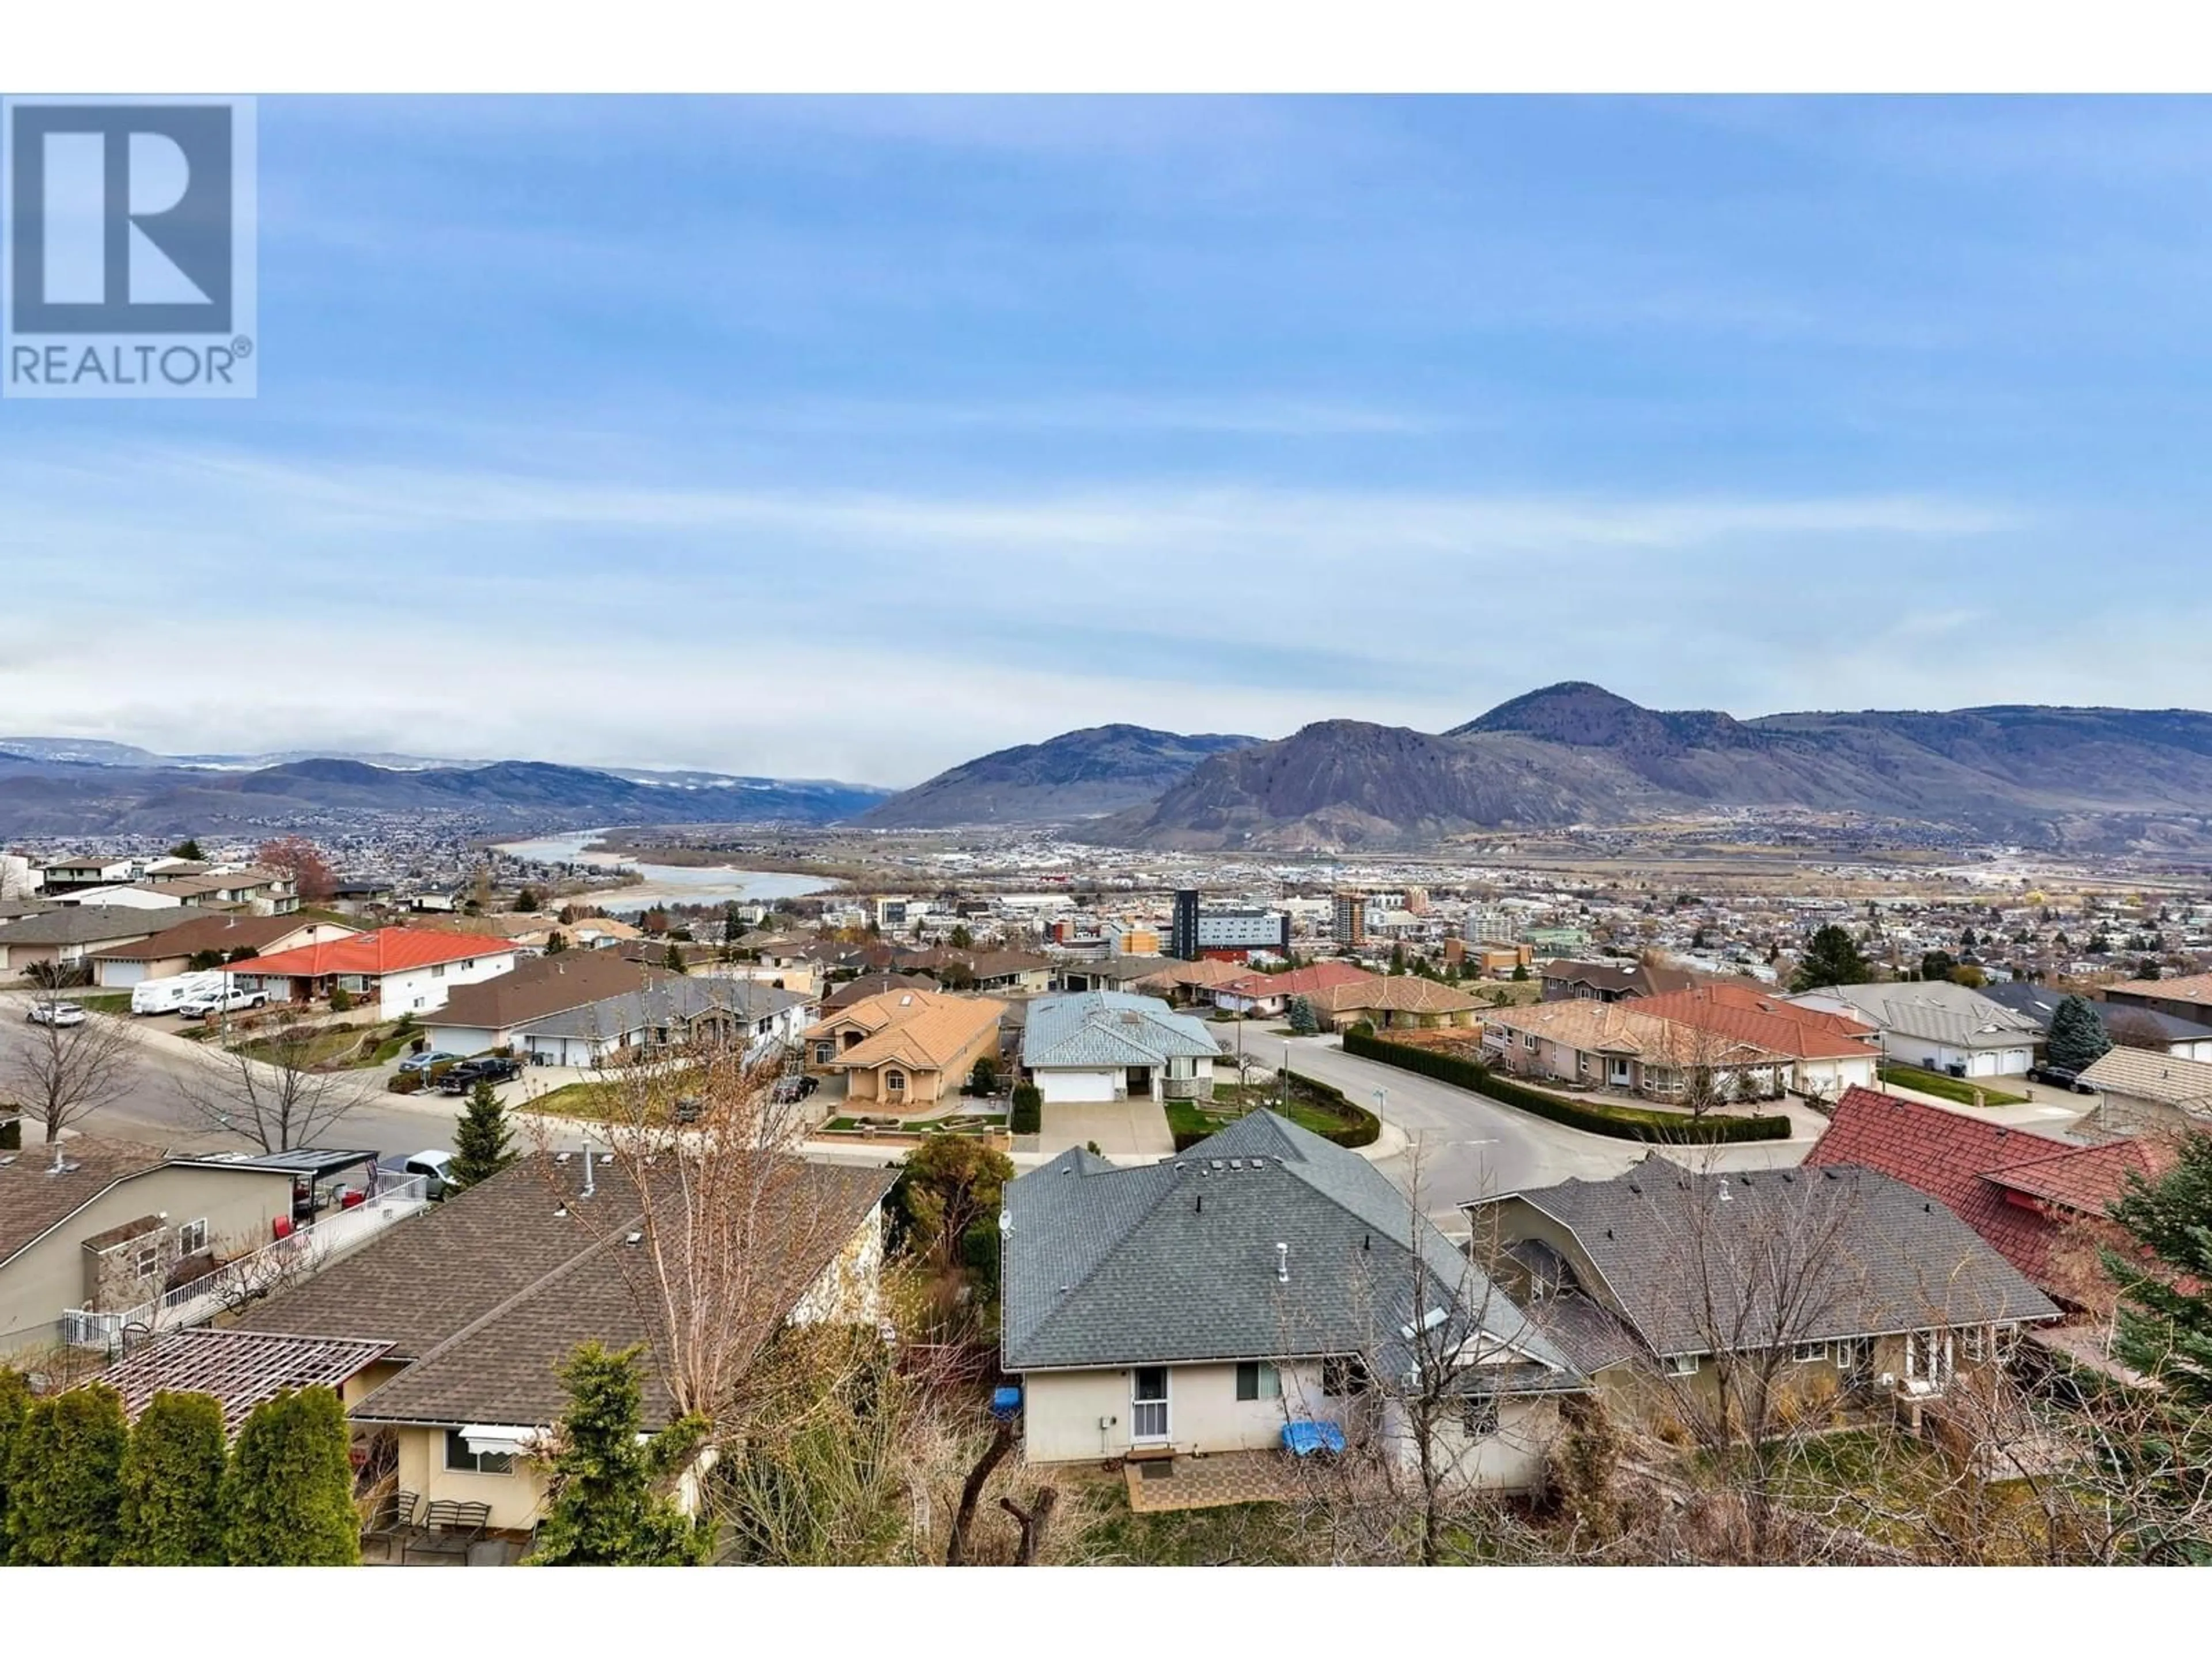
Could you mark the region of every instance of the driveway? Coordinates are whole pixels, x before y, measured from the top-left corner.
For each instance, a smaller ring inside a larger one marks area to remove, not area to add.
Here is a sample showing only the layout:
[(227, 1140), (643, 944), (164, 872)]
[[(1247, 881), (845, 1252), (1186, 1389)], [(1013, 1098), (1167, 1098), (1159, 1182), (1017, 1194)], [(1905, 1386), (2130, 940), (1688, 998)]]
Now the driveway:
[[(1625, 1172), (1656, 1149), (1644, 1144), (1594, 1134), (1549, 1121), (1436, 1079), (1346, 1054), (1335, 1037), (1281, 1038), (1247, 1029), (1244, 1051), (1334, 1085), (1405, 1133), (1408, 1146), (1403, 1154), (1380, 1161), (1377, 1166), (1448, 1232), (1466, 1231), (1458, 1205), (1474, 1199), (1553, 1184), (1571, 1177), (1602, 1181)], [(1792, 1166), (1801, 1162), (1820, 1134), (1817, 1115), (1791, 1111), (1796, 1133), (1790, 1139), (1708, 1148), (1673, 1148), (1662, 1154), (1701, 1169), (1759, 1169)]]
[(1147, 1097), (1117, 1102), (1050, 1103), (1042, 1108), (1038, 1155), (1045, 1161), (1072, 1147), (1080, 1147), (1095, 1141), (1103, 1155), (1117, 1162), (1150, 1163), (1173, 1154), (1174, 1143), (1163, 1106)]

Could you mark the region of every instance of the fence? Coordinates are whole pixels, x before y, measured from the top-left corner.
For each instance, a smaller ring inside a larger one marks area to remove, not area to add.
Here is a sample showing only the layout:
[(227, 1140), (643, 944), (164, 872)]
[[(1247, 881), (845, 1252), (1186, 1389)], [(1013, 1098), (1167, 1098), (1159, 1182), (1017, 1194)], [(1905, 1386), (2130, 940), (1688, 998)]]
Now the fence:
[(235, 1310), (310, 1273), (427, 1205), (427, 1178), (379, 1170), (365, 1200), (353, 1207), (330, 1211), (315, 1222), (130, 1310), (117, 1312), (67, 1310), (60, 1320), (63, 1340), (70, 1346), (104, 1348), (112, 1353), (145, 1336), (201, 1323), (228, 1310)]

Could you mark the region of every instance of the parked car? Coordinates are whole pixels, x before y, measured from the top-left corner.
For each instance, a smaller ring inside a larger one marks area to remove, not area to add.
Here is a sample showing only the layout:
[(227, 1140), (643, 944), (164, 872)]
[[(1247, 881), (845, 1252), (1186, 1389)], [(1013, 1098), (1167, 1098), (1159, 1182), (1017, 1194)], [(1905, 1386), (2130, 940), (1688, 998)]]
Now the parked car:
[(464, 1057), (453, 1052), (432, 1049), (409, 1056), (400, 1061), (398, 1069), (400, 1073), (426, 1073), (437, 1065), (460, 1060)]
[(61, 1027), (73, 1026), (84, 1024), (88, 1017), (85, 1010), (78, 1005), (66, 1001), (56, 1002), (40, 1001), (33, 1004), (27, 1017), (30, 1023)]
[(2075, 1093), (2092, 1094), (2096, 1092), (2094, 1086), (2083, 1081), (2078, 1073), (2071, 1069), (2045, 1065), (2031, 1067), (2025, 1074), (2029, 1081), (2065, 1089)]
[(267, 1002), (265, 993), (234, 988), (196, 996), (179, 1005), (176, 1012), (185, 1019), (205, 1019), (221, 1013), (263, 1007)]
[(819, 1087), (819, 1079), (810, 1075), (778, 1078), (773, 1087), (772, 1097), (775, 1102), (787, 1103), (808, 1097)]
[(453, 1155), (443, 1151), (433, 1149), (420, 1152), (406, 1159), (402, 1167), (403, 1175), (424, 1177), (426, 1196), (432, 1200), (441, 1200), (453, 1189), (450, 1171)]
[(451, 1094), (466, 1093), (478, 1081), (501, 1082), (514, 1079), (520, 1072), (520, 1063), (510, 1057), (484, 1056), (462, 1061), (444, 1073), (437, 1085), (441, 1091)]

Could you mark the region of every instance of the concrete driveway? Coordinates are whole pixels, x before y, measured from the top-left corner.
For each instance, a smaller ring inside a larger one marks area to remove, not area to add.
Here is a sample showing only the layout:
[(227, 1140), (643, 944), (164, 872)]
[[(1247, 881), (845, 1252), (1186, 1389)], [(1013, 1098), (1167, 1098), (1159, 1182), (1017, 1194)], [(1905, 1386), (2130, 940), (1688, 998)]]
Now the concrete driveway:
[(1096, 1142), (1102, 1154), (1118, 1162), (1151, 1162), (1172, 1155), (1174, 1143), (1163, 1106), (1147, 1097), (1117, 1102), (1051, 1103), (1042, 1107), (1038, 1154), (1046, 1160), (1068, 1149)]

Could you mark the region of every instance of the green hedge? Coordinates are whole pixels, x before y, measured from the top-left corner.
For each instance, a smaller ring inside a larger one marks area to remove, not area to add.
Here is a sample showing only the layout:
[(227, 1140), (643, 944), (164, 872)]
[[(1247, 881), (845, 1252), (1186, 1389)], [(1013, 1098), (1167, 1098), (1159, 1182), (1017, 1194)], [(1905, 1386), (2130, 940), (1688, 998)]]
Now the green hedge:
[(1034, 1084), (1024, 1083), (1017, 1085), (1012, 1091), (1010, 1105), (1010, 1131), (1016, 1134), (1035, 1134), (1042, 1132), (1041, 1091)]
[(1790, 1121), (1784, 1115), (1687, 1117), (1684, 1115), (1553, 1094), (1494, 1074), (1487, 1066), (1454, 1054), (1407, 1045), (1350, 1031), (1342, 1039), (1345, 1052), (1460, 1086), (1566, 1126), (1616, 1138), (1665, 1144), (1701, 1144), (1787, 1139), (1791, 1132)]

